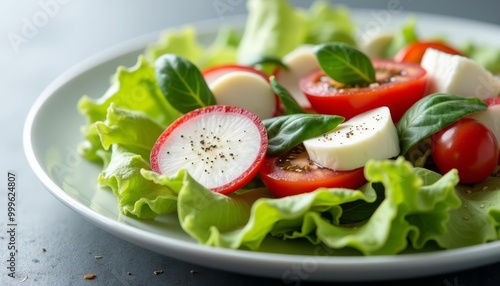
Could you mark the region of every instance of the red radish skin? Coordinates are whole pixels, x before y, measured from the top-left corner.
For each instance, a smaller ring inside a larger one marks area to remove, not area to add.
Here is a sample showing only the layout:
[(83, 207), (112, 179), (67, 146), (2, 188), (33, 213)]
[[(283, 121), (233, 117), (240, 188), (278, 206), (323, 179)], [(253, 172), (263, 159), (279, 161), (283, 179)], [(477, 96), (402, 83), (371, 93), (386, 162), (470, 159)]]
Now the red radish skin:
[(261, 71), (249, 66), (239, 65), (235, 65), (237, 64), (232, 65), (228, 64), (229, 65), (222, 65), (210, 67), (202, 71), (202, 73), (206, 81), (209, 85), (218, 78), (223, 75), (229, 72), (238, 71), (245, 71), (254, 73), (260, 76), (264, 79), (269, 82), (269, 79), (267, 75)]
[(241, 188), (251, 180), (257, 173), (266, 154), (268, 142), (266, 129), (262, 122), (256, 115), (245, 109), (239, 107), (219, 105), (215, 105), (197, 109), (181, 117), (171, 124), (159, 137), (152, 150), (150, 159), (152, 170), (161, 174), (173, 176), (182, 168), (186, 169), (191, 176), (201, 184), (215, 192), (228, 194)]

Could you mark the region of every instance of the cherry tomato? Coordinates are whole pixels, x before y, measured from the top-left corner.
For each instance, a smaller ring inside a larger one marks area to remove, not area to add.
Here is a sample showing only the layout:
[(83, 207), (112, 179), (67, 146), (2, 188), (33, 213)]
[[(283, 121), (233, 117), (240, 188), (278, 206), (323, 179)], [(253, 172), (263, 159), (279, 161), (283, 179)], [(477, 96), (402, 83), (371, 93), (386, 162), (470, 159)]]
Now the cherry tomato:
[(431, 150), (432, 158), (439, 171), (443, 174), (453, 169), (457, 169), (460, 178), (460, 182), (466, 184), (478, 183), (491, 175), (497, 165), (499, 156), (499, 148), (497, 140), (491, 131), (478, 121), (470, 118), (463, 118), (438, 132), (432, 136)]
[(419, 64), (420, 63), (425, 52), (429, 48), (435, 49), (451, 54), (458, 55), (462, 55), (462, 53), (450, 46), (444, 43), (436, 41), (421, 41), (419, 42), (415, 42), (407, 46), (397, 53), (394, 59), (397, 62), (407, 62)]
[(271, 193), (277, 197), (282, 197), (311, 192), (321, 187), (333, 188), (338, 187), (353, 189), (357, 189), (367, 182), (364, 176), (364, 167), (349, 171), (336, 171), (319, 166), (310, 160), (306, 151), (302, 144), (282, 155), (274, 156), (269, 156), (264, 159), (264, 162), (259, 171), (260, 176), (262, 180)]
[(425, 95), (427, 79), (427, 74), (425, 70), (418, 65), (407, 63), (398, 63), (387, 60), (372, 60), (376, 73), (377, 82), (365, 87), (344, 87), (330, 78), (321, 70), (316, 71), (301, 79), (300, 84), (301, 90), (305, 93), (313, 108), (318, 113), (338, 115), (345, 117), (347, 119), (364, 112), (378, 107), (385, 106), (389, 107), (393, 121), (397, 123), (408, 108)]

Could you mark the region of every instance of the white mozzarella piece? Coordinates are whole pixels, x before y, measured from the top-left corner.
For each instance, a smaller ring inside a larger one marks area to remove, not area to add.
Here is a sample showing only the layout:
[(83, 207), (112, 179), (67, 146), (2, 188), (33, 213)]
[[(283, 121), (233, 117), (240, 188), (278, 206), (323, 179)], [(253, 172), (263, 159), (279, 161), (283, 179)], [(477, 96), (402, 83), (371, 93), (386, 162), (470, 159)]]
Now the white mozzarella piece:
[(283, 69), (278, 72), (276, 76), (277, 81), (287, 90), (300, 106), (307, 109), (312, 107), (299, 86), (299, 82), (301, 78), (317, 69), (320, 67), (316, 57), (313, 52), (314, 46), (312, 45), (301, 45), (284, 57), (282, 62), (288, 67), (288, 71)]
[(392, 120), (389, 109), (384, 106), (362, 113), (339, 125), (336, 129), (331, 132), (315, 138), (304, 141), (304, 145), (308, 153), (311, 160), (324, 167), (339, 171), (352, 170), (364, 166), (367, 161), (372, 159), (379, 160), (388, 159), (396, 156), (400, 153), (399, 142), (396, 128)]
[(470, 117), (477, 120), (487, 127), (489, 129), (490, 129), (495, 136), (498, 143), (500, 146), (500, 105), (493, 105), (488, 107), (486, 111), (481, 112), (473, 114), (468, 117)]
[(244, 71), (234, 71), (222, 75), (212, 82), (209, 86), (216, 100), (217, 104), (236, 106), (246, 109), (256, 114), (261, 119), (270, 118), (275, 115), (277, 108), (277, 99), (269, 83), (263, 78), (255, 73)]
[(421, 61), (421, 66), (428, 72), (429, 84), (428, 93), (434, 93), (439, 92), (446, 93), (450, 93), (467, 97), (477, 97), (483, 99), (500, 94), (500, 80), (476, 62), (468, 58), (457, 55), (453, 55), (433, 49), (427, 49)]

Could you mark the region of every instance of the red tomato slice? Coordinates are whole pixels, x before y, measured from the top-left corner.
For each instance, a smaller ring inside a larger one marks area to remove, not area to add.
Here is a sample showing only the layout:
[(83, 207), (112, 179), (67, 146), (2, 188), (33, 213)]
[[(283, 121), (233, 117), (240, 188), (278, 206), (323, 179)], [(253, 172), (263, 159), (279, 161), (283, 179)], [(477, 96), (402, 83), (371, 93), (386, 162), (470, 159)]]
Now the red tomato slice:
[(486, 127), (478, 121), (470, 118), (463, 118), (433, 135), (432, 134), (431, 155), (434, 162), (441, 173), (443, 174), (453, 169), (457, 169), (460, 178), (460, 182), (466, 184), (478, 183), (490, 176), (496, 167), (498, 162), (499, 154), (499, 148), (498, 143), (493, 133)]
[(344, 116), (346, 120), (354, 116), (378, 107), (385, 106), (389, 107), (393, 121), (397, 123), (408, 108), (425, 95), (427, 80), (427, 72), (417, 64), (405, 63), (398, 63), (387, 60), (372, 60), (376, 73), (377, 82), (365, 87), (344, 87), (327, 76), (322, 70), (316, 71), (301, 79), (300, 84), (301, 89), (306, 95), (312, 106), (318, 113), (329, 114)]
[(429, 48), (439, 50), (451, 54), (462, 55), (462, 53), (450, 46), (441, 42), (433, 41), (428, 41), (424, 42), (422, 41), (420, 42), (416, 42), (411, 44), (407, 46), (397, 53), (394, 59), (397, 62), (407, 62), (419, 64), (420, 63), (425, 52)]
[(334, 188), (342, 188), (357, 189), (367, 182), (364, 176), (364, 167), (349, 171), (336, 171), (326, 168), (321, 167), (310, 160), (304, 147), (300, 145), (282, 155), (265, 157), (263, 164), (259, 170), (260, 177), (271, 193), (277, 197), (284, 197), (304, 193), (311, 192), (321, 187)]

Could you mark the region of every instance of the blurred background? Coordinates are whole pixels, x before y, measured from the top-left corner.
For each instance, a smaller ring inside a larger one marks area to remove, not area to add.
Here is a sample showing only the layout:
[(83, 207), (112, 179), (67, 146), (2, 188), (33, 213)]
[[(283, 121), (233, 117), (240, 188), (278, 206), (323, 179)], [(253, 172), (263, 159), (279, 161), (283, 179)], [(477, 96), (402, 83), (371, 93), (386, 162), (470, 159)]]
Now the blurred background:
[[(125, 1), (121, 0), (1, 0), (0, 5), (0, 133), (0, 171), (2, 176), (10, 169), (20, 174), (19, 202), (20, 242), (24, 250), (22, 265), (24, 273), (30, 274), (31, 279), (23, 285), (42, 285), (58, 276), (56, 285), (68, 285), (76, 280), (82, 282), (79, 275), (85, 266), (69, 256), (74, 255), (83, 255), (97, 249), (113, 248), (118, 251), (129, 251), (143, 257), (137, 259), (145, 263), (176, 263), (127, 243), (99, 229), (78, 216), (46, 192), (28, 167), (22, 148), (22, 131), (25, 118), (33, 102), (46, 86), (59, 75), (84, 59), (129, 39), (150, 33), (158, 32), (166, 28), (212, 18), (218, 19), (222, 25), (227, 17), (246, 13), (246, 0), (150, 0), (146, 1), (132, 0)], [(405, 12), (425, 12), (483, 21), (500, 25), (500, 3), (496, 0), (470, 1), (466, 0), (443, 1), (429, 0), (386, 0), (380, 1), (366, 0), (338, 1), (330, 3), (377, 11), (396, 4)], [(41, 245), (59, 247), (60, 251), (44, 257), (45, 264), (41, 264), (39, 258)], [(115, 265), (101, 265), (106, 269), (123, 269), (125, 262), (117, 258)], [(3, 202), (0, 206), (0, 224), (3, 232), (5, 208)], [(311, 1), (290, 1), (297, 6), (308, 7)], [(84, 247), (90, 242), (95, 243), (90, 250)], [(4, 257), (4, 244), (0, 248), (2, 261)], [(4, 191), (2, 187), (0, 202), (4, 201)], [(172, 281), (186, 281), (174, 277)], [(109, 285), (113, 285), (113, 279), (109, 278)], [(190, 268), (186, 263), (179, 267)], [(5, 279), (1, 270), (1, 282)], [(500, 38), (500, 33), (491, 36)]]

